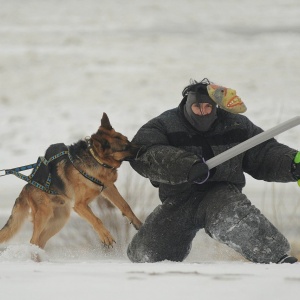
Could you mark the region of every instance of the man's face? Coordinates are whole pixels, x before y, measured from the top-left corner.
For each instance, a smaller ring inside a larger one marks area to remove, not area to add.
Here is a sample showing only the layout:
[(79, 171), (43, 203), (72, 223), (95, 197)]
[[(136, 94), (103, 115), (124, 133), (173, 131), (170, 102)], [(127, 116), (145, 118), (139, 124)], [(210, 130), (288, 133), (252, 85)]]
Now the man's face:
[(210, 114), (212, 112), (213, 108), (212, 104), (208, 103), (194, 103), (191, 108), (194, 114), (202, 116)]

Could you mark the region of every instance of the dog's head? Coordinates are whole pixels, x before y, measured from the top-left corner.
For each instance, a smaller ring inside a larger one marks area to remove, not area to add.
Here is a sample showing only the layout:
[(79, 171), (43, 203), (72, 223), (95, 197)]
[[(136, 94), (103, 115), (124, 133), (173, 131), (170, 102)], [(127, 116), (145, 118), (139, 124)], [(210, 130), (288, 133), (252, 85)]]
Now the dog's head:
[(91, 142), (93, 149), (96, 153), (96, 154), (100, 159), (104, 163), (111, 166), (115, 168), (119, 167), (123, 161), (128, 160), (135, 158), (140, 148), (139, 146), (135, 145), (129, 141), (125, 136), (120, 133), (115, 131), (112, 127), (110, 123), (109, 119), (106, 113), (103, 113), (100, 126), (97, 132), (91, 136)]

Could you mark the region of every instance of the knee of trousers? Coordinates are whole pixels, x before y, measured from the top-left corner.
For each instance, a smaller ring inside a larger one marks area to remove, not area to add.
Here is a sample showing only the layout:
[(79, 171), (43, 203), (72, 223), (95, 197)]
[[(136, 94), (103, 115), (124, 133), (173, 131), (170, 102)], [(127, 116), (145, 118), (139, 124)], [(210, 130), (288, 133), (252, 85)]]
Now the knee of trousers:
[(277, 263), (283, 255), (284, 255), (290, 250), (290, 246), (287, 240), (275, 227), (257, 208), (256, 209), (244, 195), (245, 199), (227, 204), (221, 208), (219, 212), (212, 216), (207, 218), (205, 230), (212, 238), (225, 244), (232, 248), (242, 255), (250, 261), (260, 263)]
[(190, 252), (192, 243), (188, 240), (176, 245), (170, 242), (170, 243), (159, 238), (159, 236), (154, 236), (150, 238), (139, 233), (137, 233), (129, 245), (127, 249), (127, 255), (130, 260), (135, 263), (153, 263), (162, 261), (166, 260), (180, 262), (184, 260)]
[(140, 229), (134, 236), (127, 250), (127, 257), (133, 262), (156, 262), (166, 260), (179, 262), (184, 260), (190, 252), (192, 242), (199, 228), (193, 226), (193, 221), (192, 223), (190, 213), (191, 207), (168, 205), (160, 205), (149, 215)]
[(142, 240), (139, 236), (140, 235), (136, 234), (128, 246), (127, 251), (127, 255), (131, 262), (137, 263), (154, 262), (155, 262), (155, 260), (154, 256), (150, 250), (145, 246)]
[(152, 263), (160, 261), (161, 260), (157, 259), (150, 249), (148, 249), (143, 245), (139, 244), (134, 241), (132, 241), (129, 245), (127, 249), (127, 255), (131, 262), (136, 263), (143, 263), (147, 262), (148, 263)]

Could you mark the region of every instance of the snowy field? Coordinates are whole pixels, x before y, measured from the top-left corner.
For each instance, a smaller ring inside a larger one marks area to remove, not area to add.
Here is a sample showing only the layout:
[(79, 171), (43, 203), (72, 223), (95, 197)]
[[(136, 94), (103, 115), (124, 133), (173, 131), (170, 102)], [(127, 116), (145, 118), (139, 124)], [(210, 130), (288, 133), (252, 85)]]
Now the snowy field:
[[(36, 162), (50, 144), (60, 142), (68, 144), (90, 135), (97, 130), (103, 112), (107, 113), (114, 128), (131, 138), (146, 121), (167, 109), (176, 107), (181, 99), (181, 92), (191, 78), (200, 80), (206, 77), (215, 82), (236, 89), (248, 108), (246, 114), (255, 124), (267, 129), (300, 114), (300, 0), (197, 0), (139, 0), (133, 1), (89, 0), (81, 1), (63, 0), (0, 0), (0, 170)], [(103, 248), (92, 228), (74, 214), (65, 228), (47, 244), (45, 252), (30, 246), (31, 224), (27, 223), (22, 230), (10, 243), (0, 246), (0, 281), (1, 299), (97, 299), (107, 296), (113, 299), (182, 299), (187, 296), (191, 299), (284, 299), (297, 297), (300, 291), (300, 263), (293, 265), (258, 265), (247, 262), (228, 248), (213, 241), (202, 232), (196, 237), (191, 254), (184, 263), (131, 264), (126, 257), (126, 247), (135, 232), (117, 210), (107, 212), (96, 202), (94, 208), (117, 240), (117, 246), (111, 250)], [(296, 184), (275, 184), (256, 181), (247, 176), (247, 186), (244, 191), (252, 202), (287, 236), (292, 246), (292, 253), (300, 258), (300, 191)], [(124, 163), (119, 172), (118, 188), (142, 220), (159, 203), (156, 190)], [(12, 176), (0, 177), (0, 228), (4, 225), (24, 182)], [(300, 150), (299, 128), (294, 128), (277, 137), (281, 142)], [(31, 253), (37, 251), (44, 258), (42, 263), (31, 262)]]

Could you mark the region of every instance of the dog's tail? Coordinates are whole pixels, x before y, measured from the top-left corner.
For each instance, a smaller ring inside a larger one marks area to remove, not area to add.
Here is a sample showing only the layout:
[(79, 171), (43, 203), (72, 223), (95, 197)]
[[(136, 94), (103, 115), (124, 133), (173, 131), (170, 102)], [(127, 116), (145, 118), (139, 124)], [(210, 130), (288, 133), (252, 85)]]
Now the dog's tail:
[(26, 193), (25, 188), (24, 188), (20, 195), (16, 200), (12, 210), (12, 212), (7, 222), (0, 231), (0, 243), (6, 242), (7, 241), (13, 237), (19, 230), (27, 217), (28, 217), (29, 213), (29, 206), (27, 202)]

